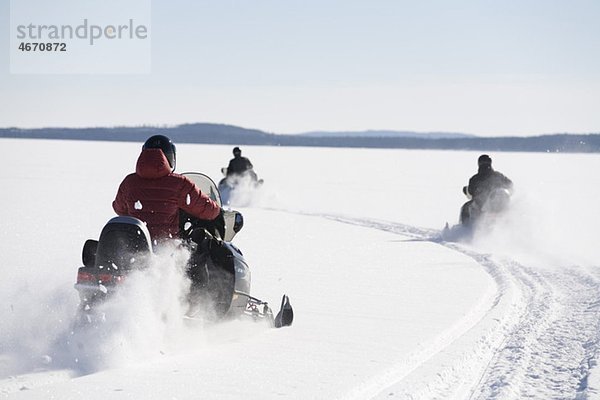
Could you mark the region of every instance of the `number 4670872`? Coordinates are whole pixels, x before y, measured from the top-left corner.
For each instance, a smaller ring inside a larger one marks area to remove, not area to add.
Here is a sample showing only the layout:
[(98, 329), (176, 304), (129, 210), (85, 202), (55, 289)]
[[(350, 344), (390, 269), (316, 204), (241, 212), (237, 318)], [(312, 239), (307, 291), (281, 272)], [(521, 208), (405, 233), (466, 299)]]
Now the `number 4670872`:
[(51, 42), (45, 43), (31, 43), (21, 42), (18, 48), (19, 50), (28, 52), (33, 51), (66, 51), (66, 43), (55, 43)]

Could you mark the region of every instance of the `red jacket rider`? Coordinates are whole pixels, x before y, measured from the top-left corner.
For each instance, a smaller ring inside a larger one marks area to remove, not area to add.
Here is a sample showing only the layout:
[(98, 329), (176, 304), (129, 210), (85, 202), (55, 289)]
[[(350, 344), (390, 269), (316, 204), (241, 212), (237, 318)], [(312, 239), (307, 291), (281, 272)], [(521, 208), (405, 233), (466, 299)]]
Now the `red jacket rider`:
[(219, 216), (221, 210), (217, 203), (201, 192), (199, 188), (190, 180), (184, 176), (174, 173), (176, 148), (169, 138), (161, 135), (155, 135), (147, 140), (137, 161), (136, 172), (127, 176), (121, 184), (112, 205), (114, 210), (118, 215), (135, 217), (145, 222), (153, 240), (158, 240), (171, 237), (177, 237), (179, 230), (179, 210), (183, 210), (196, 217), (205, 220), (213, 220)]

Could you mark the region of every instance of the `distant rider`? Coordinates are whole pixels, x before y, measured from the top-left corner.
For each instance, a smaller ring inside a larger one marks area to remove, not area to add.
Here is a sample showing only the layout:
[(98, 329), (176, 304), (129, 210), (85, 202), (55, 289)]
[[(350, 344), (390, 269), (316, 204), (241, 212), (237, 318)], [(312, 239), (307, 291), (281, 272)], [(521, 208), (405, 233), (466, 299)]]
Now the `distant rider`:
[(253, 166), (249, 159), (242, 156), (242, 150), (238, 147), (234, 147), (233, 152), (234, 158), (230, 160), (227, 169), (226, 177), (244, 175), (248, 173), (252, 176), (253, 180), (257, 180), (257, 176), (253, 170)]
[(464, 204), (461, 210), (460, 220), (464, 224), (470, 224), (481, 212), (484, 205), (488, 200), (495, 189), (505, 189), (512, 194), (513, 186), (512, 181), (501, 173), (492, 169), (492, 160), (489, 155), (483, 154), (478, 159), (478, 173), (470, 178), (468, 186), (464, 187), (463, 192), (472, 199)]

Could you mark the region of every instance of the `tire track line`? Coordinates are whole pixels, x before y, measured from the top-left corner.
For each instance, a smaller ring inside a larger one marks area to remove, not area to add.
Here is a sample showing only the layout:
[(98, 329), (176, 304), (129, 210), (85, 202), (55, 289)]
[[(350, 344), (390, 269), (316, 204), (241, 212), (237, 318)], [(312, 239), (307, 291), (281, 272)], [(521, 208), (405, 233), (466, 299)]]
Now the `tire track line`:
[[(442, 377), (431, 387), (404, 393), (407, 397), (416, 398), (449, 397), (458, 396), (464, 398), (464, 387), (470, 386), (469, 398), (482, 399), (506, 399), (526, 397), (550, 399), (587, 398), (587, 378), (597, 359), (600, 349), (600, 280), (576, 265), (562, 270), (528, 267), (513, 260), (494, 257), (476, 252), (458, 244), (443, 242), (437, 230), (419, 228), (404, 224), (374, 220), (323, 214), (319, 216), (335, 221), (377, 229), (403, 235), (414, 239), (433, 242), (467, 255), (483, 266), (496, 282), (498, 290), (494, 304), (481, 318), (478, 324), (484, 325), (499, 308), (500, 302), (508, 303), (508, 312), (498, 322), (496, 331), (483, 334), (469, 354), (465, 354), (463, 359), (437, 374)], [(384, 398), (388, 391), (382, 390), (380, 396)], [(480, 342), (485, 342), (489, 347), (483, 348)], [(397, 384), (403, 379), (398, 376)], [(507, 298), (511, 296), (517, 296), (512, 300)], [(464, 380), (472, 380), (467, 385)]]

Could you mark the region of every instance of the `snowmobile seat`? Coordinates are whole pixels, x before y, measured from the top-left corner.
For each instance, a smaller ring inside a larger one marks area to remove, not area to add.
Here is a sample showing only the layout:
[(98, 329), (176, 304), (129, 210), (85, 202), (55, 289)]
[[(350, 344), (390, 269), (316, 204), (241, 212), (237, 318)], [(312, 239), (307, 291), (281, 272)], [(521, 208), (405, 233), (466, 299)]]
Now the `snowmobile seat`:
[(116, 269), (127, 270), (141, 268), (145, 266), (146, 256), (152, 252), (152, 244), (149, 232), (143, 222), (138, 219), (131, 217), (124, 217), (123, 216), (113, 218), (106, 224), (102, 231), (98, 242), (95, 260), (95, 267), (103, 266), (109, 269)]

